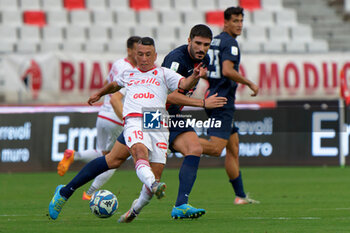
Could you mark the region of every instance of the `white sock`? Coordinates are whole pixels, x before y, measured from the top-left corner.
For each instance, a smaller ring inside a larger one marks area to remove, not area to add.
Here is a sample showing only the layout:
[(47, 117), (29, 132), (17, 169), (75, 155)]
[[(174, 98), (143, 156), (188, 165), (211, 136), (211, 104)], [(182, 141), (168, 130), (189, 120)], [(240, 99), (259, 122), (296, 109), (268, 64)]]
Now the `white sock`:
[(93, 193), (99, 189), (112, 177), (116, 170), (117, 169), (112, 169), (105, 172), (104, 172), (96, 177), (92, 183), (88, 191), (87, 192), (88, 195), (92, 195)]
[(97, 150), (84, 150), (86, 151), (75, 152), (74, 159), (74, 160), (78, 160), (86, 162), (90, 162), (90, 161), (99, 157), (103, 156), (102, 152)]
[(145, 206), (149, 203), (153, 196), (153, 193), (145, 186), (147, 185), (143, 185), (141, 190), (140, 195), (136, 204), (134, 207), (134, 210), (137, 214), (140, 213), (140, 212), (144, 206)]
[(151, 191), (151, 187), (152, 185), (155, 181), (155, 177), (151, 169), (150, 165), (148, 161), (143, 159), (138, 159), (140, 160), (137, 160), (135, 165), (136, 173), (138, 177), (144, 185), (145, 184)]

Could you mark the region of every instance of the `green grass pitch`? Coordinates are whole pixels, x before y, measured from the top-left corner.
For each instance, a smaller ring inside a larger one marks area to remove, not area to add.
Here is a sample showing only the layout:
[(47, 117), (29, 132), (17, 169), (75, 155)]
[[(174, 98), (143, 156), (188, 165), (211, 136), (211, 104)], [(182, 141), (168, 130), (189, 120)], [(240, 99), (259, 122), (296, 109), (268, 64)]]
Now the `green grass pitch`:
[(350, 231), (350, 168), (326, 167), (243, 167), (242, 172), (246, 191), (250, 193), (253, 198), (260, 200), (262, 204), (238, 206), (233, 205), (233, 192), (223, 168), (208, 169), (204, 168), (199, 169), (196, 182), (190, 197), (190, 205), (206, 209), (207, 213), (202, 217), (196, 220), (174, 220), (169, 216), (177, 195), (178, 179), (178, 170), (165, 169), (162, 180), (167, 183), (166, 197), (161, 200), (154, 199), (144, 209), (134, 222), (127, 224), (118, 224), (117, 220), (121, 214), (128, 210), (133, 200), (138, 196), (141, 184), (133, 170), (118, 170), (113, 177), (104, 187), (117, 195), (120, 205), (117, 213), (109, 219), (99, 219), (91, 213), (87, 202), (81, 199), (82, 191), (87, 189), (90, 183), (76, 191), (66, 204), (56, 222), (46, 216), (49, 202), (57, 185), (67, 183), (77, 172), (69, 172), (64, 177), (60, 177), (55, 173), (26, 173), (0, 174), (0, 233), (38, 233), (42, 232), (49, 233), (77, 232), (88, 233), (98, 232), (133, 233), (145, 233), (149, 232), (166, 233), (192, 232), (196, 233), (251, 232), (318, 232), (337, 233)]

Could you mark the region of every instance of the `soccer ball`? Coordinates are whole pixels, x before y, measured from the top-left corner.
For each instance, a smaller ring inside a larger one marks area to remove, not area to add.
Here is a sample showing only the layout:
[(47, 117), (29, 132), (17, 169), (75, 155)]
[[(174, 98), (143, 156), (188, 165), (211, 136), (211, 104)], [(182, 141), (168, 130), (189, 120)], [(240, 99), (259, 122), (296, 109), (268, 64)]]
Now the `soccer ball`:
[(106, 218), (110, 217), (115, 213), (118, 208), (118, 201), (116, 196), (111, 192), (107, 190), (100, 190), (95, 192), (91, 198), (89, 205), (90, 207), (91, 212), (95, 215), (100, 218)]

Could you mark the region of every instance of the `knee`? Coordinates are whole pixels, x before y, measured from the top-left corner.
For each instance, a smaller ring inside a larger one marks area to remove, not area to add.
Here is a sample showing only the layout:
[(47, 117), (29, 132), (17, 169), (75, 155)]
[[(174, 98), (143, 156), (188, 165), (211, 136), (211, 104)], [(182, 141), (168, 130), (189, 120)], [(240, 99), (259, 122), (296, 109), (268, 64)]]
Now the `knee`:
[(187, 153), (184, 154), (189, 155), (201, 156), (201, 155), (203, 152), (202, 146), (198, 143), (198, 144), (191, 145), (191, 146), (187, 148)]
[(222, 149), (217, 147), (213, 147), (212, 150), (211, 155), (216, 157), (220, 157), (222, 152)]

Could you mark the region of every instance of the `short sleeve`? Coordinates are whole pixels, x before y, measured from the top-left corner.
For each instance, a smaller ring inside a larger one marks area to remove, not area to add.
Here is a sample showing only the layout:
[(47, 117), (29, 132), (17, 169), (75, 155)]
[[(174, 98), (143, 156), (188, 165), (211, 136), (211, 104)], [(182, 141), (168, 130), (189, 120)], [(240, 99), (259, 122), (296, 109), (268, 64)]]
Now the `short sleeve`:
[(229, 60), (235, 62), (239, 61), (239, 50), (238, 45), (236, 40), (227, 40), (221, 45), (222, 47), (221, 51), (222, 55), (222, 61)]
[(179, 88), (180, 80), (184, 78), (184, 77), (172, 70), (165, 68), (163, 68), (165, 81), (167, 86), (169, 90), (174, 91)]
[(119, 91), (124, 97), (126, 93), (126, 88), (122, 87), (124, 88), (121, 88)]
[(181, 74), (182, 73), (184, 68), (181, 64), (181, 61), (179, 57), (175, 55), (170, 55), (166, 56), (161, 66), (169, 69)]

